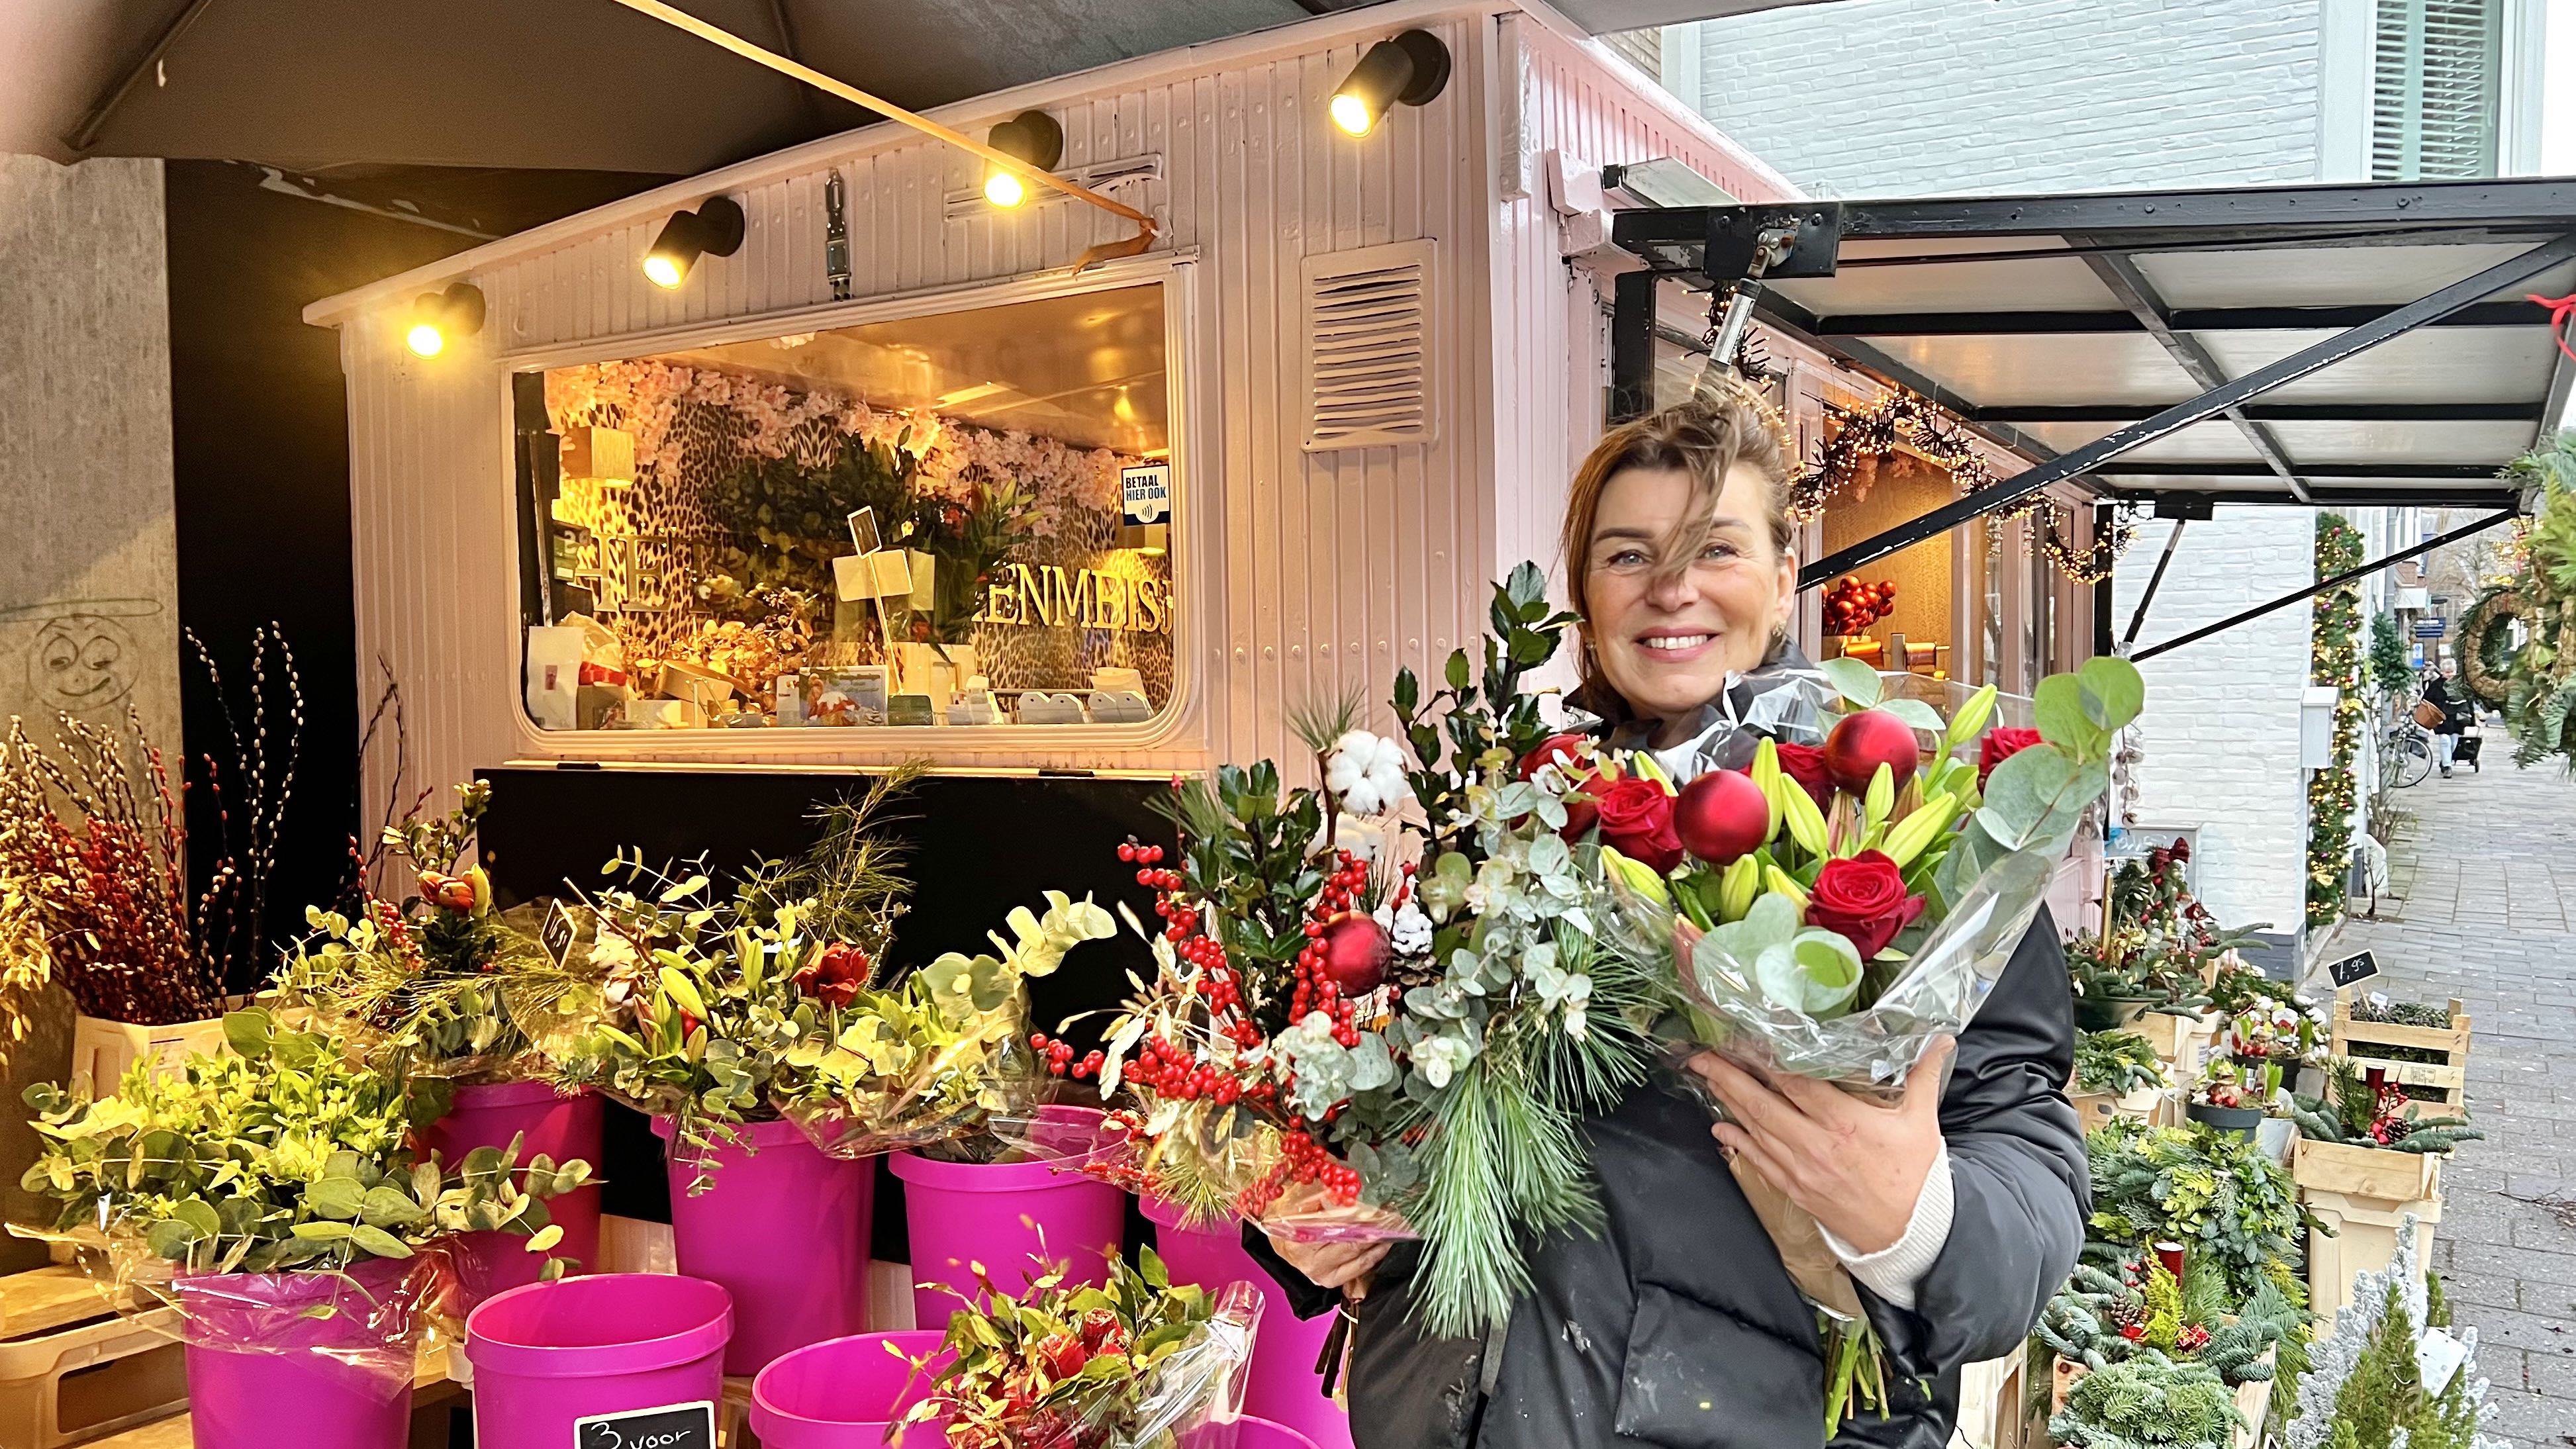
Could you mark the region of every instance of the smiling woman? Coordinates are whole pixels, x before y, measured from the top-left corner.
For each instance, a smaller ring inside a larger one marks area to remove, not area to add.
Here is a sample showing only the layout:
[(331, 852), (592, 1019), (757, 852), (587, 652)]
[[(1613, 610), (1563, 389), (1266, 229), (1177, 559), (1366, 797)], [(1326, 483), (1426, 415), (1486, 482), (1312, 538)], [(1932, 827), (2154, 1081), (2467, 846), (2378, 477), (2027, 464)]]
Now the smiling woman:
[(1768, 421), (1747, 404), (1661, 410), (1610, 434), (1592, 453), (1571, 486), (1562, 542), (1572, 605), (1582, 617), (1583, 704), (1608, 718), (1653, 716), (1660, 721), (1652, 743), (1667, 748), (1684, 740), (1701, 706), (1719, 694), (1729, 678), (1761, 665), (1783, 638), (1796, 583), (1784, 460)]

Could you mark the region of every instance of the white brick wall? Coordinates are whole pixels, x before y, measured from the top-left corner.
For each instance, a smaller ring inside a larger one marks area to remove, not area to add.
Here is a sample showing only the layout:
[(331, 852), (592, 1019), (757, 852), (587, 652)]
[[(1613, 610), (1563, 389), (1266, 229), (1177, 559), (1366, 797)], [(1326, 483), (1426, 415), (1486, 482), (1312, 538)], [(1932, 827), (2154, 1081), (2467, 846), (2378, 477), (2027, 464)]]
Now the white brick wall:
[(1704, 77), (1698, 103), (1721, 128), (1818, 195), (1879, 195), (2045, 191), (2298, 182), (2319, 179), (2320, 0), (1843, 0), (1698, 23)]
[[(2267, 921), (2276, 932), (2297, 934), (2304, 915), (2303, 875), (2307, 825), (2305, 774), (2299, 767), (2300, 705), (2309, 663), (2311, 610), (2305, 601), (2141, 664), (2147, 687), (2137, 821), (2143, 825), (2201, 827), (2195, 873), (2201, 897), (2221, 922), (2236, 928)], [(2189, 523), (2139, 638), (2142, 648), (2288, 593), (2313, 580), (2314, 513), (2298, 507), (2221, 507), (2213, 520)], [(2142, 519), (2137, 540), (2114, 577), (2114, 634), (2124, 632), (2172, 525)]]

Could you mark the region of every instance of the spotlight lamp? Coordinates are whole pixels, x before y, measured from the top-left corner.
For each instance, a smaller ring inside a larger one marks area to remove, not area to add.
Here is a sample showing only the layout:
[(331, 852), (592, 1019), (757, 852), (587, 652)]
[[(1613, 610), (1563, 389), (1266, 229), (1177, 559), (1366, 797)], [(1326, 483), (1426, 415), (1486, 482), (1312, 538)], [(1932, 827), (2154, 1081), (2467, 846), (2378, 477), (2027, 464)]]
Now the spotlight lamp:
[[(1045, 111), (1029, 110), (994, 126), (988, 134), (987, 145), (1039, 171), (1051, 171), (1062, 161), (1064, 135), (1058, 122)], [(1029, 195), (1025, 178), (1004, 167), (990, 167), (983, 186), (985, 197), (994, 207), (1007, 209), (1021, 206)]]
[(678, 289), (702, 255), (729, 256), (738, 251), (745, 237), (746, 220), (740, 205), (726, 196), (709, 197), (694, 211), (677, 212), (668, 219), (643, 261), (643, 270), (650, 281), (665, 289)]
[(1417, 27), (1372, 45), (1330, 100), (1328, 111), (1335, 125), (1352, 136), (1365, 136), (1394, 105), (1422, 106), (1441, 94), (1451, 73), (1450, 49), (1436, 36)]
[(443, 292), (422, 294), (414, 303), (405, 337), (407, 346), (420, 357), (435, 357), (444, 351), (450, 338), (472, 335), (480, 330), (485, 320), (486, 303), (483, 293), (473, 284), (461, 281), (450, 285)]

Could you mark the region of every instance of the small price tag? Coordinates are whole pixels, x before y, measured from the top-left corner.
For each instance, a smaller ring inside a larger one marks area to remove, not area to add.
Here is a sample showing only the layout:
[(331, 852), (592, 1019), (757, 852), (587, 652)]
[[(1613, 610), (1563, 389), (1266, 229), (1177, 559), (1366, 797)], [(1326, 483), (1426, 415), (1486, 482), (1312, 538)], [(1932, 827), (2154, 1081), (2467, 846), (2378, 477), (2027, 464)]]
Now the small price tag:
[(580, 933), (579, 924), (559, 897), (552, 901), (540, 928), (539, 936), (541, 945), (556, 968), (562, 969)]
[(2336, 988), (2348, 987), (2379, 974), (2373, 954), (2367, 950), (2332, 963), (2328, 968), (2329, 977)]
[(2419, 1381), (2427, 1397), (2437, 1397), (2445, 1391), (2453, 1377), (2468, 1359), (2468, 1346), (2441, 1327), (2428, 1327), (2419, 1337), (2417, 1347)]
[(689, 1403), (576, 1419), (573, 1449), (716, 1449), (714, 1404), (711, 1400)]

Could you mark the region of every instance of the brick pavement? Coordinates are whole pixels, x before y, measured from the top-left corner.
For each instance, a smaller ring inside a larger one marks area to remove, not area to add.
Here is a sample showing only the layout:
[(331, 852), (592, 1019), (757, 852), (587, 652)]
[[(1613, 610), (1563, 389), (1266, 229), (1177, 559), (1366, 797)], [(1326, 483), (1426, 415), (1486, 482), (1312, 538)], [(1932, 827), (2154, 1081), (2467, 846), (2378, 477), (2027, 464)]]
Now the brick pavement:
[(2431, 779), (2398, 797), (2413, 817), (2400, 824), (2391, 852), (2392, 900), (2382, 898), (2377, 920), (2348, 920), (2325, 949), (2328, 959), (2366, 948), (2375, 952), (2392, 995), (2421, 1001), (2458, 997), (2473, 1019), (2468, 1112), (2490, 1138), (2462, 1146), (2446, 1170), (2446, 1202), (2434, 1254), (2460, 1321), (2479, 1329), (2479, 1367), (2491, 1380), (2496, 1432), (2521, 1449), (2565, 1449), (2576, 1444), (2576, 785), (2554, 769), (2515, 771), (2507, 756), (2482, 773)]

